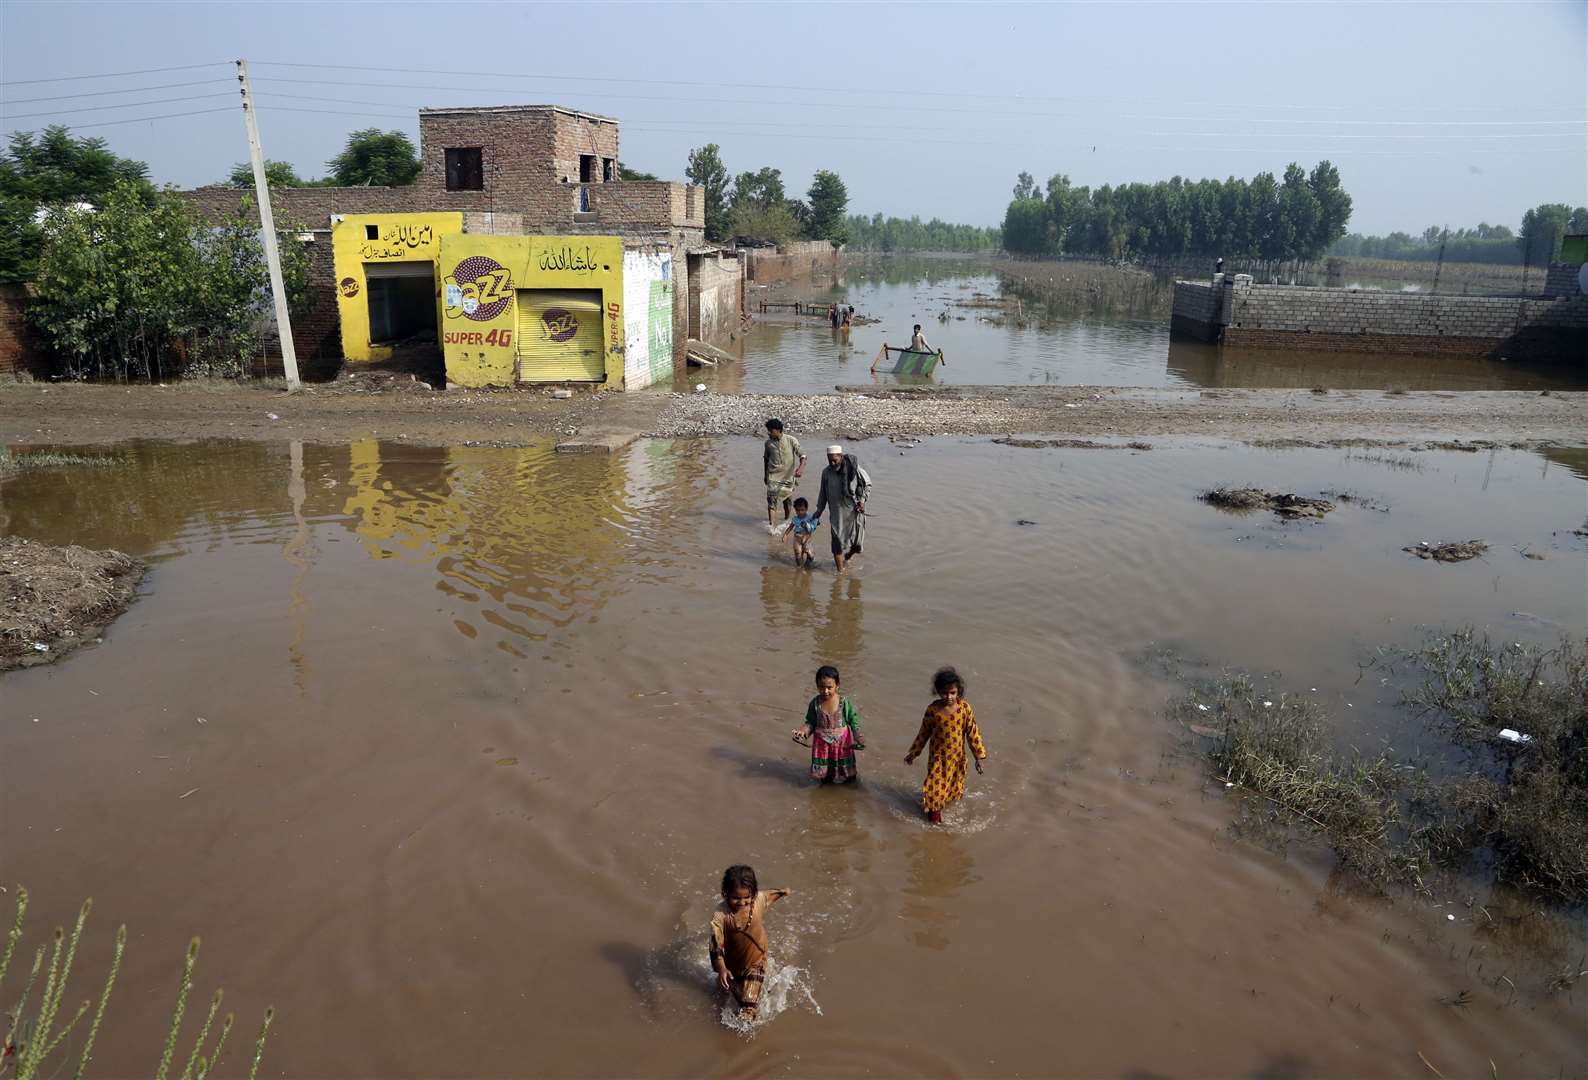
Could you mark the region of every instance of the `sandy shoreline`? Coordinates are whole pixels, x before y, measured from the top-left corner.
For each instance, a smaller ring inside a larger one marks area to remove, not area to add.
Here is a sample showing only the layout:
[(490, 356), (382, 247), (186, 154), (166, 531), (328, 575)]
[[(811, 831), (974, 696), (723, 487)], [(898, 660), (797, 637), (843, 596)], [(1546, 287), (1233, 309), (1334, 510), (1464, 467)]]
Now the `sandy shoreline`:
[(1204, 436), (1267, 445), (1394, 444), (1423, 441), (1455, 441), (1521, 448), (1588, 444), (1588, 393), (1503, 391), (1433, 392), (1330, 391), (988, 386), (927, 388), (843, 387), (823, 395), (742, 395), (578, 392), (571, 400), (557, 400), (542, 390), (434, 391), (404, 380), (369, 381), (356, 391), (345, 380), (292, 393), (256, 385), (214, 384), (143, 386), (0, 384), (0, 440), (12, 445), (87, 445), (138, 439), (298, 439), (333, 443), (373, 437), (436, 445), (474, 444), (519, 445), (578, 437), (756, 435), (768, 415), (779, 415), (795, 431), (824, 432), (855, 439), (891, 435), (1040, 435), (1049, 437), (1142, 439), (1155, 437)]

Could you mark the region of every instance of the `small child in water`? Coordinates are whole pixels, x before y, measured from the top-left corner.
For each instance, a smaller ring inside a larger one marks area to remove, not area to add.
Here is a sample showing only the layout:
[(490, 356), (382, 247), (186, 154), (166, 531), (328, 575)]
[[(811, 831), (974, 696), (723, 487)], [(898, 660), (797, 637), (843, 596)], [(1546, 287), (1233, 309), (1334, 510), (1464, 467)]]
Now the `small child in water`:
[(817, 694), (809, 703), (803, 725), (792, 730), (794, 740), (811, 748), (811, 779), (820, 782), (830, 780), (838, 785), (857, 777), (855, 751), (865, 749), (865, 741), (859, 727), (860, 716), (850, 700), (839, 695), (840, 674), (836, 666), (824, 665), (816, 671)]
[(764, 982), (768, 948), (768, 938), (763, 924), (766, 911), (774, 903), (790, 894), (787, 888), (759, 892), (756, 873), (751, 866), (739, 864), (728, 867), (724, 873), (721, 886), (723, 903), (711, 920), (709, 955), (720, 989), (733, 995), (745, 1019), (753, 1021), (757, 1014)]
[(930, 740), (929, 764), (923, 786), (922, 805), (927, 819), (934, 824), (941, 823), (942, 809), (963, 797), (966, 783), (966, 744), (974, 756), (977, 773), (982, 774), (987, 753), (971, 706), (964, 700), (965, 683), (953, 667), (944, 667), (934, 674), (933, 685), (937, 698), (927, 708), (919, 731), (905, 759), (907, 765), (912, 763)]
[(795, 498), (793, 505), (794, 515), (783, 527), (785, 538), (792, 537), (796, 566), (814, 565), (814, 556), (810, 549), (810, 538), (820, 521), (809, 514), (809, 503), (805, 497)]

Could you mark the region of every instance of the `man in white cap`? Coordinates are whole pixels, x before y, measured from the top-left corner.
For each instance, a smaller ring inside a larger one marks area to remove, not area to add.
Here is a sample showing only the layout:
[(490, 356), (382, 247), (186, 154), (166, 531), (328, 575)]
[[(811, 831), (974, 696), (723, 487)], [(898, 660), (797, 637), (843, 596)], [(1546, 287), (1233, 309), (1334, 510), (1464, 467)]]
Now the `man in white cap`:
[(829, 523), (832, 551), (837, 571), (844, 572), (847, 560), (861, 553), (864, 539), (864, 504), (869, 488), (869, 480), (854, 455), (845, 453), (842, 445), (834, 444), (826, 448), (828, 463), (822, 474), (814, 517), (819, 519), (826, 509), (831, 508)]

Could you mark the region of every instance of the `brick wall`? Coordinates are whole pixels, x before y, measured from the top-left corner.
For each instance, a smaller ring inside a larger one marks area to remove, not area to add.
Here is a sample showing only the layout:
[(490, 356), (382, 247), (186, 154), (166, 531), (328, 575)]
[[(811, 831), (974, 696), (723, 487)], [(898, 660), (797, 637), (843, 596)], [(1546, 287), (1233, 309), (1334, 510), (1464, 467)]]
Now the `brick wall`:
[(28, 300), (27, 286), (18, 284), (0, 284), (0, 375), (13, 375), (25, 373), (42, 373), (48, 366), (46, 357), (36, 346), (32, 328), (27, 324), (25, 316)]
[(1558, 262), (1551, 262), (1548, 268), (1543, 296), (1549, 299), (1574, 297), (1583, 295), (1579, 281), (1579, 274), (1582, 264)]
[(1222, 328), (1219, 316), (1222, 289), (1207, 282), (1175, 281), (1171, 323), (1171, 335), (1198, 341), (1216, 341)]
[(763, 284), (776, 281), (783, 281), (822, 271), (836, 269), (840, 252), (826, 241), (799, 241), (781, 245), (777, 249), (765, 248), (744, 249), (747, 278)]
[(708, 342), (721, 340), (738, 327), (742, 308), (743, 277), (741, 260), (728, 253), (708, 253), (689, 257), (690, 278), (689, 283), (688, 337)]
[(1296, 333), (1408, 335), (1432, 338), (1448, 337), (1505, 338), (1520, 325), (1542, 318), (1574, 317), (1548, 314), (1554, 302), (1500, 297), (1448, 296), (1282, 286), (1258, 286), (1243, 290), (1236, 288), (1230, 329)]
[[(533, 189), (564, 183), (572, 185), (579, 183), (581, 154), (597, 158), (593, 183), (601, 183), (603, 161), (618, 159), (619, 138), (617, 121), (569, 110), (545, 107), (464, 108), (420, 110), (421, 173), (415, 185), (427, 198), (449, 197), (462, 200), (461, 209), (489, 209), (488, 201), (521, 201)], [(446, 191), (445, 151), (454, 148), (480, 148), (485, 185), (481, 192)]]

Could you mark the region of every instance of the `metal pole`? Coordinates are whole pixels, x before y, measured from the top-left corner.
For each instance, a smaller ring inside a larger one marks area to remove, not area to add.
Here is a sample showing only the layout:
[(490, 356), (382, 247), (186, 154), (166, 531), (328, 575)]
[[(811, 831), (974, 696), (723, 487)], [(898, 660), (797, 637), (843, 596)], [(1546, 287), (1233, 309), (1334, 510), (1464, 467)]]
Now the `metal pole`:
[(289, 390), (298, 389), (300, 382), (280, 262), (279, 251), (264, 163), (246, 60), (237, 60), (237, 65), (261, 226), (270, 279), (285, 376)]

